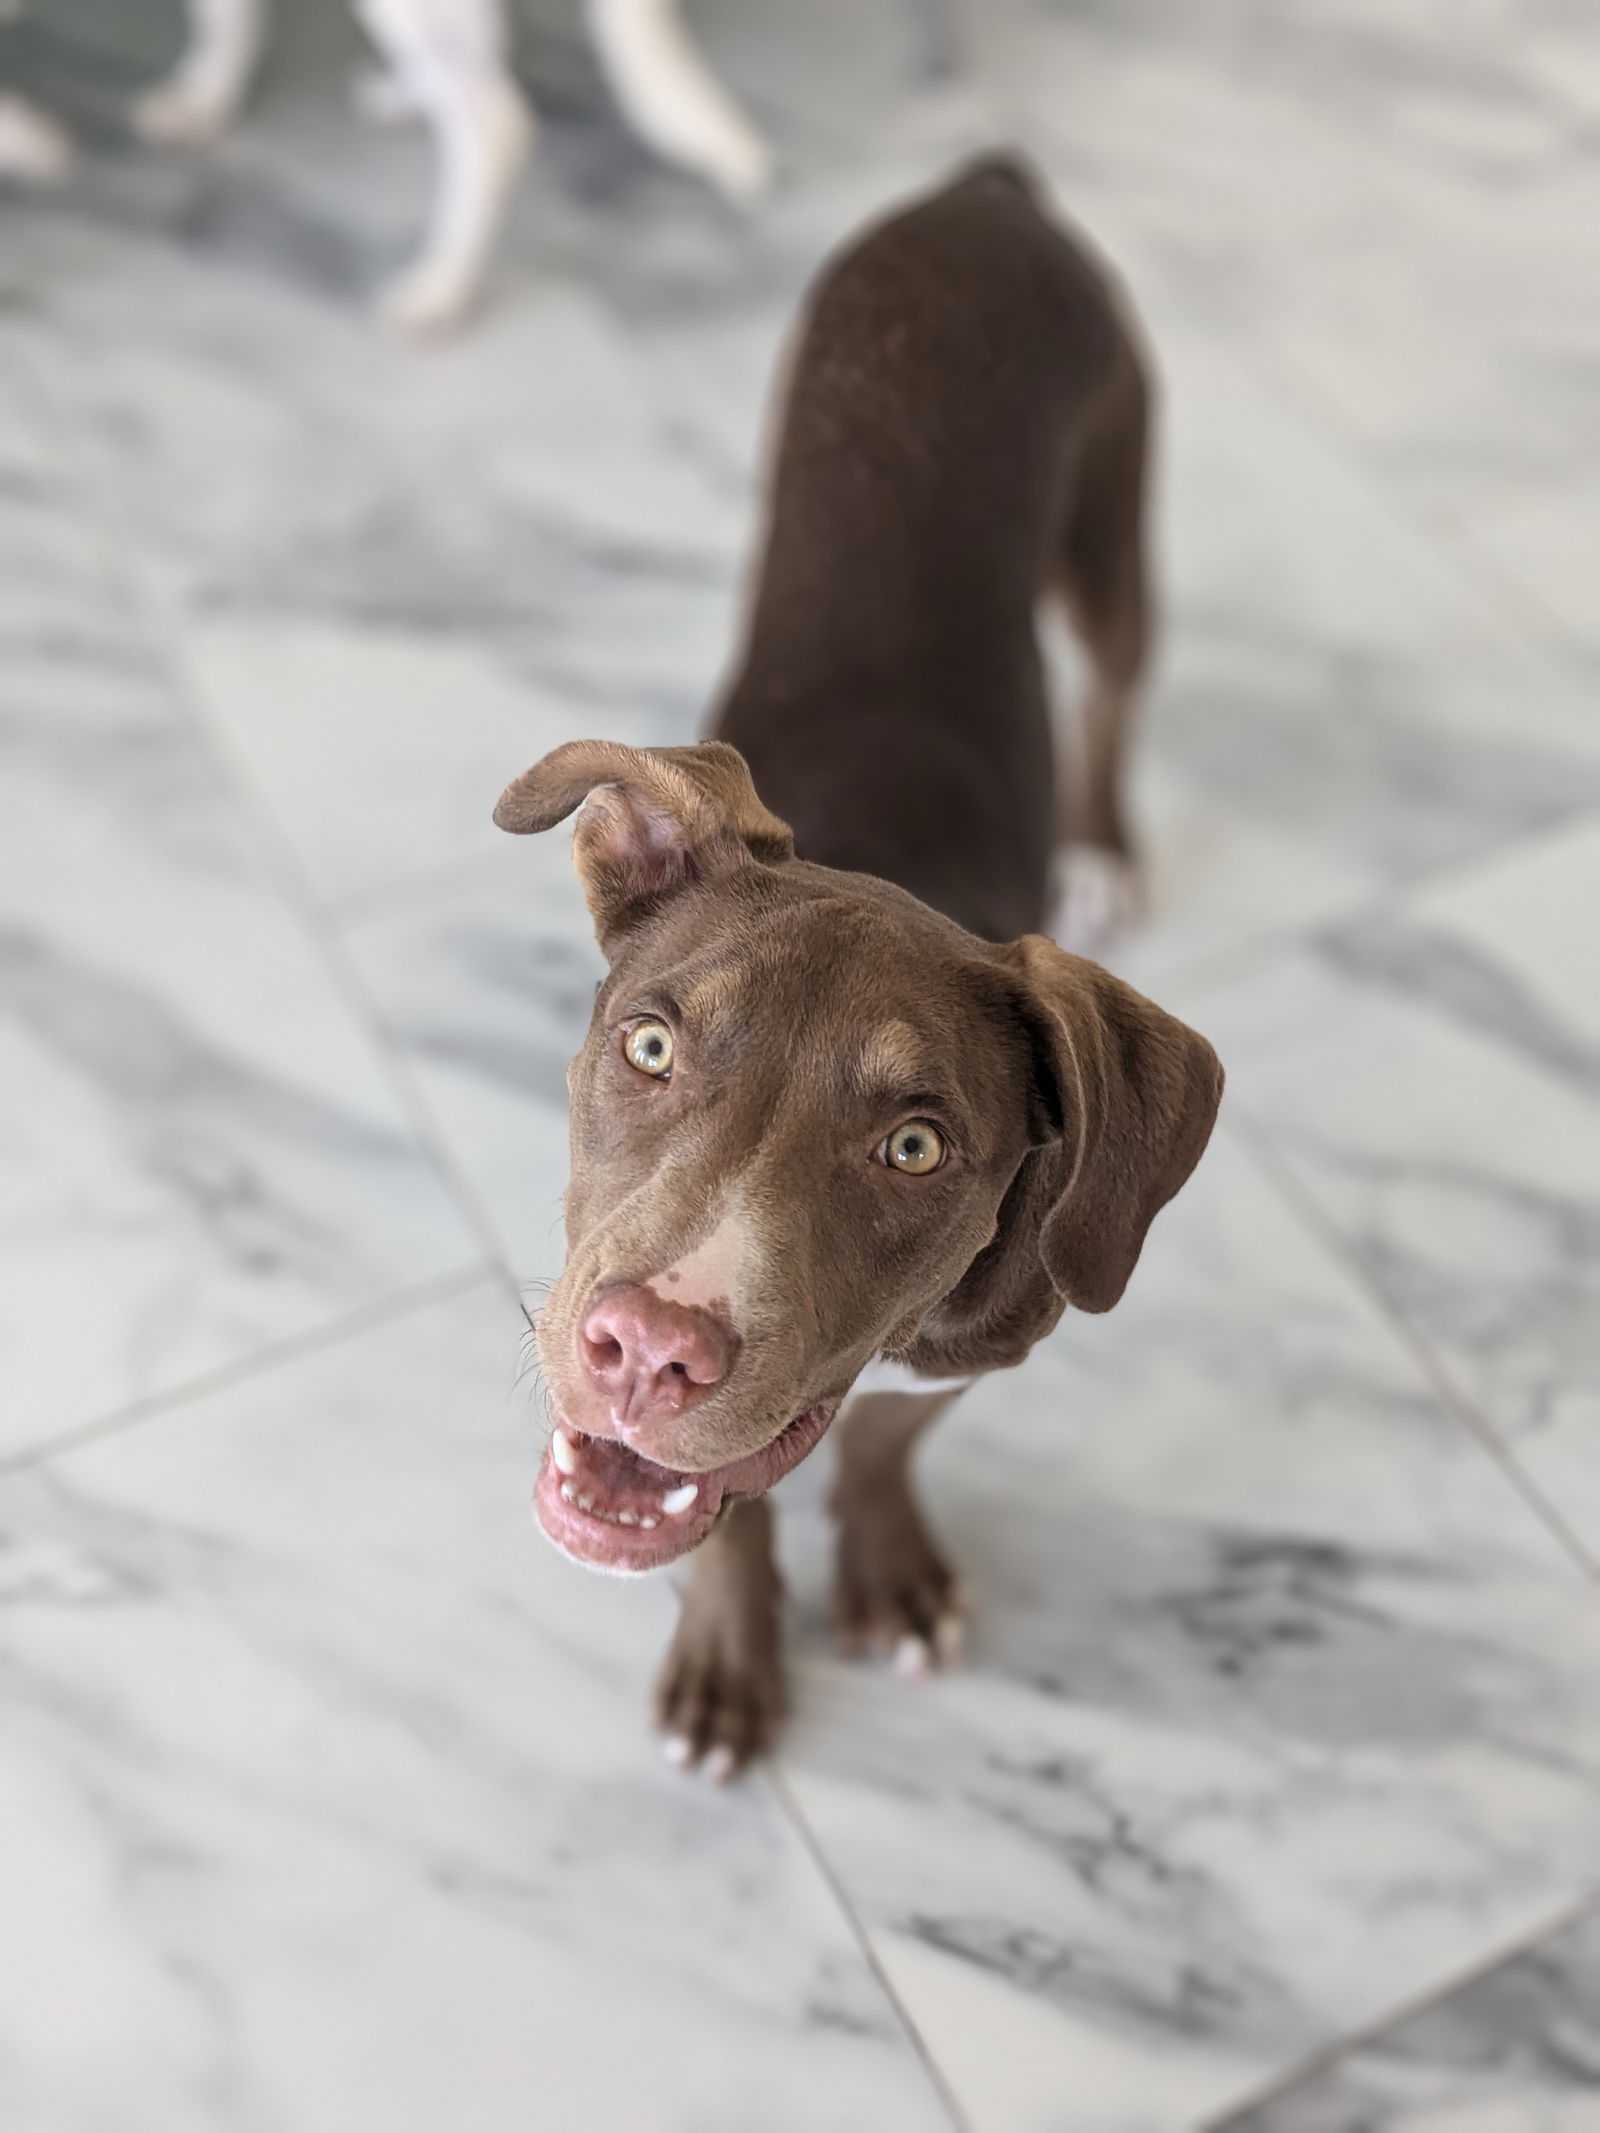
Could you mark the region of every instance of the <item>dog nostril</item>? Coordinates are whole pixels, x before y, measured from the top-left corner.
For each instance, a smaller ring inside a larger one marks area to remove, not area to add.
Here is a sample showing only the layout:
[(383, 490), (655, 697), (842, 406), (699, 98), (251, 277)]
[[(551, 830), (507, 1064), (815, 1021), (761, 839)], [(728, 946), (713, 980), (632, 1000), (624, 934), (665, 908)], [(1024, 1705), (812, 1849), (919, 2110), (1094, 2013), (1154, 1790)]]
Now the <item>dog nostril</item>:
[(674, 1360), (668, 1366), (670, 1373), (679, 1378), (687, 1380), (689, 1376), (687, 1368), (681, 1361)]
[(614, 1370), (624, 1359), (622, 1345), (614, 1336), (604, 1335), (597, 1337), (586, 1334), (585, 1339), (590, 1361), (597, 1370)]

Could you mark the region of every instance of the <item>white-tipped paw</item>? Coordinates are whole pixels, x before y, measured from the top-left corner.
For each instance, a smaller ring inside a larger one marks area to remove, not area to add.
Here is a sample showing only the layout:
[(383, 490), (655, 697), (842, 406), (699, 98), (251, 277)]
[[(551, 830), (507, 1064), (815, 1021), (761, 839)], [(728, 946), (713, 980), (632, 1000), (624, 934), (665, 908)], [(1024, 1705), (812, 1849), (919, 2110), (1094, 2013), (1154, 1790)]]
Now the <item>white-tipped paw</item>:
[(903, 1633), (894, 1647), (890, 1661), (893, 1672), (904, 1680), (917, 1681), (926, 1679), (937, 1670), (951, 1668), (960, 1663), (965, 1647), (966, 1622), (958, 1589), (952, 1596), (947, 1611), (938, 1616), (926, 1634)]
[(683, 155), (685, 159), (730, 199), (741, 203), (753, 200), (766, 191), (772, 179), (772, 157), (762, 137), (730, 115), (728, 123), (708, 131), (703, 140)]
[(381, 300), (381, 315), (389, 329), (402, 337), (418, 341), (442, 336), (458, 326), (470, 310), (476, 291), (476, 277), (465, 277), (453, 268), (443, 272), (427, 261), (391, 282)]
[(73, 161), (73, 146), (67, 133), (53, 118), (20, 96), (0, 94), (0, 173), (33, 184), (48, 184), (64, 178)]
[(967, 1605), (966, 1591), (938, 1551), (908, 1497), (901, 1493), (885, 1498), (847, 1503), (842, 1507), (835, 1589), (835, 1612), (840, 1641), (847, 1654), (875, 1652), (886, 1657), (892, 1670), (903, 1679), (918, 1680), (959, 1662), (964, 1648)]
[(1058, 945), (1072, 953), (1092, 957), (1101, 955), (1140, 916), (1142, 901), (1138, 869), (1128, 857), (1098, 845), (1070, 846), (1058, 859), (1050, 932)]
[(770, 1747), (782, 1717), (784, 1696), (775, 1622), (752, 1619), (756, 1635), (744, 1637), (735, 1619), (724, 1617), (682, 1621), (657, 1686), (656, 1712), (665, 1759), (676, 1768), (696, 1772), (715, 1785), (725, 1785)]
[(154, 146), (193, 146), (213, 141), (226, 129), (237, 109), (237, 97), (222, 90), (205, 88), (188, 81), (176, 80), (139, 98), (133, 108), (132, 123), (139, 138)]

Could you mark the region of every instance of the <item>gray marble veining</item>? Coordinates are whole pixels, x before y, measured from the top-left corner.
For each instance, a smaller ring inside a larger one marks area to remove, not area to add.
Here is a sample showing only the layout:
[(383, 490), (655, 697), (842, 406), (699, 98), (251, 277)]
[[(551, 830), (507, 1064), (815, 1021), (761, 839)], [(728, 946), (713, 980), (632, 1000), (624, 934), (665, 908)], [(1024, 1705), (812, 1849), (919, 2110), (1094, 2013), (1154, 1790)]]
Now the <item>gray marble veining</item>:
[(534, 1536), (526, 1495), (533, 1454), (508, 1405), (516, 1313), (500, 1291), (481, 1287), (0, 1485), (0, 1664), (7, 1688), (0, 1847), (10, 1918), (40, 1922), (0, 1987), (0, 2118), (18, 2133), (206, 2133), (263, 2126), (428, 2133), (443, 2125), (688, 2129), (756, 2126), (932, 2133), (950, 2120), (899, 2017), (797, 1836), (762, 1783), (729, 1795), (687, 1786), (639, 1744), (647, 1673), (672, 1611), (665, 1586), (580, 1583)]
[(1600, 888), (1600, 832), (1592, 821), (1513, 849), (1491, 865), (1418, 891), (1399, 905), (1332, 931), (1280, 965), (1205, 996), (1206, 1025), (1236, 1064), (1232, 1093), (1311, 1194), (1355, 1260), (1542, 1485), (1555, 1511), (1600, 1556), (1600, 988), (1590, 915)]
[(1600, 2113), (1600, 1923), (1592, 1914), (1349, 2052), (1324, 2074), (1315, 2075), (1260, 2107), (1224, 2121), (1228, 2133), (1427, 2133), (1459, 2126), (1515, 2129), (1515, 2133), (1584, 2133)]
[(1211, 2120), (1311, 2055), (1457, 1973), (1470, 1946), (1490, 1954), (1590, 1884), (1599, 1620), (1585, 1579), (1421, 1379), (1377, 1311), (1296, 1224), (1229, 1134), (1151, 1236), (1136, 1291), (1105, 1321), (1070, 1323), (1016, 1375), (989, 1380), (957, 1410), (923, 1462), (932, 1518), (973, 1589), (976, 1626), (969, 1666), (932, 1686), (909, 1686), (827, 1657), (822, 1476), (802, 1468), (787, 1539), (805, 1661), (786, 1773), (911, 2016), (935, 2037), (957, 2097), (979, 2128), (1159, 2129)]
[[(695, 29), (777, 144), (780, 186), (748, 216), (651, 164), (608, 111), (568, 0), (518, 0), (519, 58), (546, 123), (475, 330), (426, 355), (381, 343), (368, 308), (423, 212), (426, 149), (348, 118), (357, 36), (343, 8), (286, 0), (256, 108), (215, 152), (156, 158), (120, 139), (113, 98), (171, 45), (171, 8), (42, 0), (38, 90), (82, 49), (83, 166), (59, 194), (0, 199), (0, 1449), (28, 1453), (138, 1403), (138, 1423), (0, 1480), (0, 1881), (28, 1931), (0, 1967), (0, 2120), (23, 2133), (403, 2133), (450, 2124), (1009, 2133), (1590, 2133), (1596, 2075), (1593, 1919), (1600, 1763), (1593, 1566), (1600, 1562), (1599, 730), (1593, 713), (1600, 42), (1584, 0), (1443, 11), (1430, 0), (985, 0), (981, 8), (704, 0)], [(1135, 770), (1153, 908), (1118, 964), (1217, 1040), (1231, 1075), (1223, 1135), (1108, 1321), (1080, 1321), (964, 1402), (925, 1460), (930, 1512), (975, 1590), (975, 1644), (963, 1671), (916, 1689), (832, 1653), (825, 1453), (784, 1486), (796, 1713), (776, 1778), (716, 1797), (659, 1768), (643, 1719), (671, 1590), (597, 1585), (536, 1548), (524, 1507), (534, 1457), (509, 1296), (474, 1276), (487, 1224), (506, 1283), (555, 1271), (566, 1164), (563, 1077), (600, 968), (562, 838), (502, 839), (487, 814), (507, 778), (575, 733), (669, 743), (694, 731), (734, 645), (769, 379), (803, 282), (831, 242), (996, 137), (1022, 142), (1128, 276), (1164, 376), (1159, 524), (1165, 633)]]
[(0, 1053), (6, 1090), (4, 1296), (0, 1306), (0, 1450), (27, 1449), (473, 1260), (479, 1251), (399, 1108), (352, 1012), (253, 851), (244, 821), (179, 713), (163, 663), (109, 576), (100, 539), (22, 372), (14, 371), (0, 451), (13, 477), (0, 488), (0, 542), (28, 559), (0, 610), (5, 705), (0, 712)]

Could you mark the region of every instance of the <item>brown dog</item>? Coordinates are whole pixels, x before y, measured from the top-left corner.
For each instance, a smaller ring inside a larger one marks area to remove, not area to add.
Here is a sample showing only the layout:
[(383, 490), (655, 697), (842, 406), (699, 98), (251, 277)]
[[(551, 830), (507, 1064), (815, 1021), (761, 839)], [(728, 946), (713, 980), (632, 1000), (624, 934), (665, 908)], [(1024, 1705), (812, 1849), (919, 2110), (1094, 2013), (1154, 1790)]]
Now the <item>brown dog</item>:
[(1089, 836), (1125, 854), (1115, 787), (1121, 708), (1138, 666), (1145, 628), (1140, 526), (1145, 393), (1132, 342), (1100, 273), (1039, 208), (1019, 171), (990, 162), (870, 233), (824, 273), (799, 345), (783, 421), (766, 549), (743, 660), (709, 743), (651, 752), (591, 741), (561, 747), (507, 789), (495, 820), (513, 832), (545, 830), (577, 810), (574, 857), (611, 970), (574, 1069), (567, 1263), (538, 1321), (538, 1344), (556, 1425), (535, 1494), (544, 1529), (568, 1554), (604, 1570), (644, 1570), (700, 1548), (660, 1695), (671, 1753), (727, 1772), (766, 1743), (782, 1701), (767, 1489), (815, 1446), (866, 1365), (889, 1358), (901, 1389), (859, 1394), (841, 1426), (839, 1616), (850, 1640), (888, 1643), (903, 1666), (950, 1654), (959, 1638), (957, 1591), (912, 1502), (906, 1465), (914, 1438), (972, 1376), (1019, 1362), (1069, 1305), (1102, 1312), (1120, 1298), (1153, 1217), (1193, 1170), (1211, 1132), (1223, 1076), (1207, 1043), (1106, 972), (1040, 937), (1056, 835), (1050, 725), (1033, 616), (1041, 587), (1063, 592), (1093, 661), (1091, 774), (1075, 813)]

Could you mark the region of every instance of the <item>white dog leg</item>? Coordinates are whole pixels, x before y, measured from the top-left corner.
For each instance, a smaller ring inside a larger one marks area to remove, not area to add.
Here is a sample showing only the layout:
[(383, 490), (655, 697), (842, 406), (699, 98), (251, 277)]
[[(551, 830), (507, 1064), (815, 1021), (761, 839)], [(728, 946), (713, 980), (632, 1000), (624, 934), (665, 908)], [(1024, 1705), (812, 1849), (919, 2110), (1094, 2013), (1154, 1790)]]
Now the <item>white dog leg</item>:
[(242, 104), (261, 50), (265, 28), (265, 0), (189, 0), (189, 40), (172, 76), (139, 99), (132, 112), (135, 129), (146, 141), (161, 144), (194, 144), (214, 138), (233, 120)]
[(711, 75), (687, 38), (674, 0), (587, 0), (590, 31), (600, 60), (623, 112), (640, 136), (664, 158), (700, 173), (736, 200), (750, 198), (765, 188), (771, 171), (768, 149), (727, 93)]
[(17, 94), (0, 93), (0, 174), (30, 183), (46, 184), (64, 177), (74, 156), (70, 137), (53, 118)]
[(390, 320), (404, 332), (420, 335), (444, 330), (458, 321), (471, 304), (502, 222), (509, 192), (529, 152), (534, 132), (532, 116), (506, 64), (506, 22), (501, 0), (362, 0), (361, 17), (433, 132), (438, 168), (427, 233), (419, 256), (389, 291), (385, 307)]

